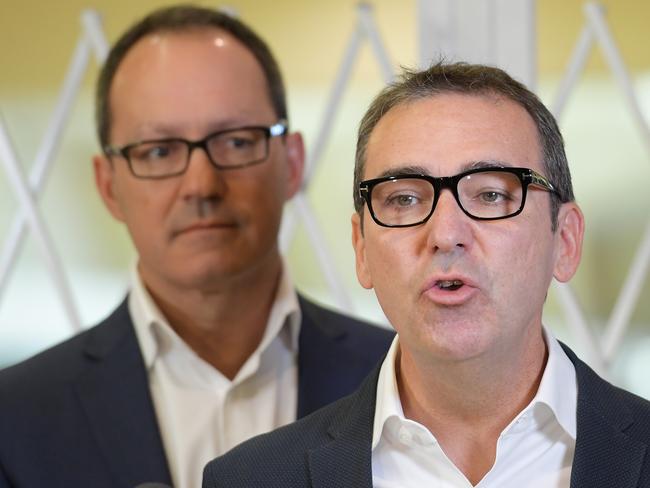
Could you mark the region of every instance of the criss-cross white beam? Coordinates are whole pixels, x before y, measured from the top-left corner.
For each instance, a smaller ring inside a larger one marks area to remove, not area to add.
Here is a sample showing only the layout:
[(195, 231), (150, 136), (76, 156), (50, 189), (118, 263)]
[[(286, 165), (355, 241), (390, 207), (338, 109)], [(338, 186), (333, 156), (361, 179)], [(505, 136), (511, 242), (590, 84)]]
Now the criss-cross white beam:
[[(617, 353), (630, 323), (630, 319), (639, 299), (644, 282), (650, 272), (650, 219), (636, 254), (632, 261), (624, 283), (600, 340), (596, 336), (588, 324), (581, 308), (568, 285), (556, 286), (559, 297), (569, 320), (569, 325), (586, 349), (593, 365), (600, 373), (606, 373)], [(650, 160), (650, 128), (641, 108), (634, 86), (613, 36), (608, 27), (603, 6), (594, 2), (585, 4), (584, 9), (586, 22), (576, 44), (567, 69), (551, 107), (556, 118), (560, 120), (570, 96), (577, 83), (595, 43), (599, 45), (609, 68), (625, 98), (628, 109), (640, 133)]]
[(308, 155), (305, 179), (305, 185), (308, 186), (312, 179), (314, 170), (322, 158), (323, 153), (330, 139), (335, 118), (341, 106), (343, 97), (351, 76), (364, 39), (369, 41), (374, 55), (381, 71), (383, 81), (388, 84), (394, 80), (394, 74), (391, 62), (381, 38), (372, 14), (372, 8), (369, 4), (361, 3), (357, 7), (357, 22), (349, 41), (327, 101), (325, 111), (312, 151)]
[(623, 286), (614, 307), (601, 341), (603, 356), (607, 364), (611, 363), (619, 349), (630, 322), (631, 316), (639, 299), (645, 281), (650, 273), (650, 221), (649, 221), (639, 247), (631, 264)]
[[(109, 48), (102, 29), (100, 16), (96, 11), (86, 10), (81, 15), (82, 32), (76, 46), (54, 110), (31, 168), (26, 188), (30, 198), (20, 197), (21, 208), (13, 220), (6, 237), (0, 260), (0, 296), (4, 290), (17, 260), (18, 252), (23, 244), (28, 225), (34, 232), (44, 232), (45, 227), (36, 208), (29, 209), (24, 206), (35, 201), (43, 190), (50, 169), (58, 151), (61, 139), (89, 62), (91, 51), (95, 53), (98, 63), (102, 64), (107, 55)], [(72, 298), (72, 294), (65, 278), (53, 243), (47, 233), (37, 237), (42, 245), (47, 244), (47, 258), (50, 263), (48, 267), (56, 283), (72, 328), (75, 332), (81, 329), (81, 324)], [(2, 152), (7, 171), (12, 171), (12, 183), (17, 186), (24, 178), (21, 172), (16, 174), (18, 159), (12, 145), (6, 129), (3, 124)], [(30, 212), (35, 214), (38, 219), (29, 221)]]
[(0, 117), (0, 163), (3, 165), (11, 186), (16, 196), (26, 223), (31, 229), (37, 244), (41, 251), (45, 260), (46, 267), (54, 280), (55, 286), (74, 332), (81, 330), (81, 323), (75, 306), (70, 287), (67, 281), (62, 264), (56, 252), (55, 247), (37, 207), (36, 202), (30, 190), (19, 163), (11, 140), (5, 128), (4, 120)]
[(331, 137), (334, 122), (342, 103), (342, 99), (353, 71), (355, 63), (364, 40), (370, 43), (374, 56), (378, 63), (385, 82), (388, 83), (394, 79), (392, 65), (374, 20), (371, 5), (361, 2), (357, 7), (357, 21), (349, 40), (328, 98), (314, 145), (312, 151), (308, 153), (303, 186), (300, 193), (293, 199), (293, 207), (285, 211), (280, 239), (282, 249), (286, 252), (294, 236), (298, 219), (302, 220), (311, 244), (318, 258), (318, 262), (328, 286), (340, 308), (350, 312), (354, 309), (352, 302), (345, 290), (345, 286), (337, 270), (336, 263), (327, 246), (325, 237), (317, 224), (318, 220), (307, 198), (306, 193), (317, 165), (321, 162), (324, 151)]

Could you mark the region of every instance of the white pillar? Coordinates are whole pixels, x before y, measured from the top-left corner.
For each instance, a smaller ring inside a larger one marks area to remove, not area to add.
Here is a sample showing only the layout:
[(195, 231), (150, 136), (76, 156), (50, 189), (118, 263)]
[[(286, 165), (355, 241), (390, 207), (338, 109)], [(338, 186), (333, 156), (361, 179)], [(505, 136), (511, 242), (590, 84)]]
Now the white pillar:
[(424, 67), (442, 58), (448, 61), (463, 61), (493, 65), (501, 68), (533, 90), (536, 86), (537, 70), (535, 0), (418, 0), (418, 29), (420, 56), (420, 65)]

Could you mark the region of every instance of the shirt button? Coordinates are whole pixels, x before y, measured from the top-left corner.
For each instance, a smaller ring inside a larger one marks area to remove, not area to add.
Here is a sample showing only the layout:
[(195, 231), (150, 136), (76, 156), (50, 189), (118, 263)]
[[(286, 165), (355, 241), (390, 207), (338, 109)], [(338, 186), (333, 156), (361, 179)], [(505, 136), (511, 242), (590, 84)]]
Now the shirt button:
[(410, 445), (411, 441), (411, 436), (407, 430), (403, 427), (401, 427), (399, 433), (399, 438), (400, 442), (406, 445)]

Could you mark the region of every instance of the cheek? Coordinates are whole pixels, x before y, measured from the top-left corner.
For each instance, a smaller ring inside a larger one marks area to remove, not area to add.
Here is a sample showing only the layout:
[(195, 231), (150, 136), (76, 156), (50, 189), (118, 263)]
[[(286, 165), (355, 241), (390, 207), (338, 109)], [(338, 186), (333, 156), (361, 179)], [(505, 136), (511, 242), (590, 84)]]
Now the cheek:
[(154, 241), (151, 236), (166, 230), (166, 218), (170, 213), (174, 203), (177, 184), (172, 181), (159, 180), (161, 181), (142, 182), (138, 181), (120, 184), (116, 189), (116, 196), (120, 207), (124, 215), (126, 225), (138, 244)]
[(411, 299), (410, 295), (416, 293), (420, 274), (423, 266), (418, 263), (417, 244), (410, 239), (404, 239), (399, 230), (389, 229), (378, 236), (366, 235), (368, 240), (365, 248), (366, 256), (366, 263), (378, 300), (384, 303), (390, 302), (399, 308)]
[(271, 167), (269, 171), (252, 175), (242, 181), (236, 183), (240, 183), (236, 188), (233, 184), (231, 199), (232, 204), (248, 208), (250, 212), (262, 219), (269, 218), (273, 220), (277, 220), (281, 217), (282, 209), (286, 200), (287, 185), (284, 176), (284, 172), (282, 167)]
[(494, 281), (499, 284), (494, 291), (506, 301), (512, 301), (515, 297), (522, 303), (529, 303), (532, 308), (539, 300), (543, 301), (552, 278), (553, 263), (552, 238), (548, 235), (531, 229), (528, 233), (523, 234), (523, 238), (510, 244), (497, 247), (497, 255), (493, 259), (499, 263), (498, 269), (502, 270), (502, 279)]

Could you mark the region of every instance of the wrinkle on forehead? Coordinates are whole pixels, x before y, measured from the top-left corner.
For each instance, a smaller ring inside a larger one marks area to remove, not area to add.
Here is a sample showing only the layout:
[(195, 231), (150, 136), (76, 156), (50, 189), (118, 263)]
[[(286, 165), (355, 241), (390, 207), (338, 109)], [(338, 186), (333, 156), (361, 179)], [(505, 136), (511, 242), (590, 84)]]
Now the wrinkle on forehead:
[[(377, 178), (405, 175), (449, 176), (455, 176), (453, 175), (440, 175), (432, 174), (430, 168), (416, 164), (407, 164), (389, 168), (380, 173)], [(458, 174), (475, 169), (513, 167), (511, 163), (506, 161), (489, 159), (490, 160), (482, 160), (470, 161), (461, 166), (457, 174)]]
[[(378, 123), (370, 135), (366, 149), (366, 163), (365, 174), (369, 176), (381, 172), (390, 173), (404, 169), (410, 174), (414, 167), (418, 173), (435, 176), (450, 176), (472, 169), (489, 167), (540, 166), (541, 154), (537, 128), (525, 108), (510, 99), (490, 94), (473, 95), (446, 93), (398, 105), (391, 109)], [(381, 164), (372, 164), (377, 161)]]

